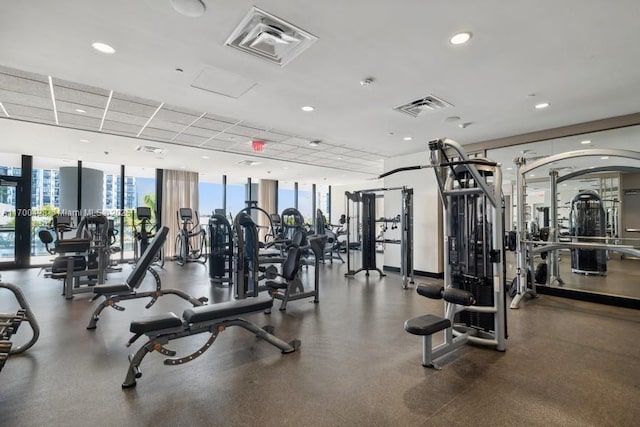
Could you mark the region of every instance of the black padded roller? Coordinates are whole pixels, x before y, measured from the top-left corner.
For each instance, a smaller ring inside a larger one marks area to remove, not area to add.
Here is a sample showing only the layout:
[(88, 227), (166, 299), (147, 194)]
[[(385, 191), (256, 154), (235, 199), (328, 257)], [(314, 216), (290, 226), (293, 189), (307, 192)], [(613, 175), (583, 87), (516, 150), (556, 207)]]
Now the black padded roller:
[(444, 299), (448, 302), (461, 305), (468, 306), (475, 304), (475, 299), (472, 293), (468, 291), (463, 290), (454, 288), (449, 288), (443, 291), (443, 295)]
[(444, 290), (443, 286), (435, 284), (420, 284), (416, 289), (417, 293), (428, 298), (435, 299), (442, 299), (442, 295)]

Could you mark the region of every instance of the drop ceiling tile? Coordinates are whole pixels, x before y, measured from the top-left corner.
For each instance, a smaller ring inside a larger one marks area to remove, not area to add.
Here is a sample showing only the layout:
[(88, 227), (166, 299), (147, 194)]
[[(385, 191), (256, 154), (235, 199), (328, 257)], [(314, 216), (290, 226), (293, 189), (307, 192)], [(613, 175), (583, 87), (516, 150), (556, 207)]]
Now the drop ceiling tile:
[(142, 117), (147, 119), (153, 115), (160, 103), (152, 104), (142, 103), (120, 98), (124, 95), (118, 94), (119, 98), (117, 98), (115, 93), (109, 107), (109, 112), (119, 112)]
[(159, 129), (151, 127), (146, 127), (139, 137), (144, 138), (149, 138), (167, 141), (169, 141), (176, 136), (176, 132)]
[(148, 117), (144, 117), (136, 115), (115, 111), (110, 108), (107, 112), (106, 116), (105, 121), (110, 121), (123, 123), (137, 125), (139, 131), (142, 126), (148, 121)]
[[(98, 108), (61, 101), (56, 101), (56, 106), (59, 113), (62, 112), (64, 113), (80, 115), (90, 117), (99, 118), (101, 119), (104, 112), (104, 108)], [(85, 113), (80, 113), (75, 110), (77, 109), (81, 109), (85, 111)]]
[(253, 137), (262, 132), (264, 130), (238, 125), (225, 131), (226, 134), (241, 136), (249, 138)]
[(61, 125), (72, 125), (73, 127), (77, 126), (83, 128), (83, 129), (98, 130), (100, 126), (101, 120), (100, 118), (88, 117), (84, 115), (75, 114), (71, 114), (59, 111), (58, 114), (59, 121)]
[(219, 133), (218, 131), (202, 128), (194, 126), (190, 126), (185, 131), (184, 129), (183, 134), (201, 137), (208, 138), (212, 137)]
[(50, 93), (48, 81), (41, 81), (17, 77), (5, 74), (0, 74), (0, 89), (10, 90), (10, 91), (46, 98), (50, 98)]
[(157, 120), (157, 116), (150, 121), (148, 127), (156, 129), (174, 132), (174, 134), (180, 132), (186, 128), (184, 124), (177, 123), (164, 120)]
[(197, 121), (192, 127), (195, 127), (212, 130), (218, 132), (223, 131), (231, 126), (233, 126), (235, 122), (231, 122), (216, 120), (209, 118), (209, 114)]
[(181, 124), (183, 128), (198, 119), (201, 114), (193, 114), (176, 111), (165, 106), (157, 112), (153, 120), (155, 121), (157, 119), (163, 121), (174, 123)]
[(259, 133), (257, 136), (258, 138), (263, 139), (267, 141), (277, 142), (281, 142), (289, 138), (289, 136), (284, 135), (267, 131), (266, 131)]
[(207, 113), (204, 117), (206, 119), (222, 122), (231, 125), (239, 122), (241, 120), (239, 120), (232, 118), (211, 113)]
[(65, 102), (80, 105), (76, 108), (81, 108), (85, 106), (104, 109), (108, 99), (108, 94), (100, 94), (78, 90), (62, 86), (54, 85), (54, 91), (56, 99), (56, 102)]
[(344, 147), (334, 146), (327, 149), (328, 152), (338, 154), (343, 154), (348, 153), (352, 151), (351, 149)]
[(187, 143), (193, 145), (200, 145), (204, 143), (209, 138), (191, 135), (190, 135), (183, 133), (178, 136), (175, 140), (177, 142), (183, 143)]
[(15, 120), (31, 122), (43, 124), (55, 125), (55, 122), (53, 118), (48, 119), (48, 118), (37, 117), (25, 116), (17, 114), (11, 116), (11, 118), (1, 117), (0, 118), (8, 120), (16, 119)]
[(117, 132), (118, 134), (135, 135), (140, 131), (141, 127), (137, 125), (128, 123), (124, 123), (119, 121), (105, 120), (103, 128), (104, 132)]
[(12, 117), (22, 117), (29, 118), (29, 120), (39, 119), (47, 121), (55, 121), (53, 110), (38, 108), (8, 103), (3, 103), (6, 109)]
[(0, 101), (4, 104), (15, 104), (19, 105), (35, 107), (45, 109), (53, 109), (53, 105), (50, 97), (44, 98), (39, 96), (14, 92), (4, 89), (0, 89)]

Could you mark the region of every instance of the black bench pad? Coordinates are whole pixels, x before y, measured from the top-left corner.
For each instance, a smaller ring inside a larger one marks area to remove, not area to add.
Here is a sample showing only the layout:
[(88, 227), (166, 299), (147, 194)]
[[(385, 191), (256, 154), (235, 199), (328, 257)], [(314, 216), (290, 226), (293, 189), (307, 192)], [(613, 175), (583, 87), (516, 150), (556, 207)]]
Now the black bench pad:
[(133, 290), (125, 283), (120, 284), (108, 284), (96, 285), (93, 289), (94, 293), (102, 295), (113, 295), (126, 292), (130, 292)]
[(444, 318), (434, 315), (429, 314), (417, 317), (405, 321), (404, 328), (407, 332), (417, 335), (430, 335), (434, 333), (445, 329), (451, 327), (451, 323), (449, 319)]
[(285, 282), (271, 281), (266, 281), (265, 284), (268, 287), (274, 289), (286, 289), (288, 286), (289, 285)]
[(182, 326), (182, 321), (176, 314), (169, 312), (145, 317), (130, 324), (130, 332), (137, 334), (141, 334), (152, 331), (178, 327)]
[(242, 300), (235, 300), (203, 306), (186, 309), (183, 313), (183, 319), (189, 323), (197, 323), (236, 316), (256, 311), (261, 311), (269, 309), (273, 306), (273, 299), (268, 296), (262, 296), (260, 297), (250, 298)]
[(442, 285), (430, 284), (420, 284), (416, 289), (417, 293), (422, 296), (433, 299), (442, 299), (444, 290), (444, 288)]

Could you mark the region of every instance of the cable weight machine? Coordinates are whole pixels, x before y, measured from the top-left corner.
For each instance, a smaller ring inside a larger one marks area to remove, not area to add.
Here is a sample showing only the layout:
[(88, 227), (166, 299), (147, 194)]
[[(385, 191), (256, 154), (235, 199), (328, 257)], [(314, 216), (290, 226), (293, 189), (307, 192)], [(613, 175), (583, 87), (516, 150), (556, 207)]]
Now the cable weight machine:
[[(376, 243), (400, 244), (400, 273), (402, 277), (402, 288), (406, 289), (409, 283), (413, 283), (413, 190), (405, 186), (400, 187), (381, 188), (361, 190), (353, 192), (345, 192), (346, 202), (346, 232), (347, 270), (346, 277), (351, 277), (362, 271), (366, 271), (366, 276), (369, 276), (369, 271), (374, 270), (378, 272), (381, 278), (386, 275), (376, 265)], [(401, 191), (400, 239), (376, 239), (376, 222), (390, 222), (387, 218), (376, 220), (376, 198), (378, 194), (387, 191)], [(357, 269), (352, 269), (352, 257), (354, 250), (359, 247), (361, 252), (361, 267)]]

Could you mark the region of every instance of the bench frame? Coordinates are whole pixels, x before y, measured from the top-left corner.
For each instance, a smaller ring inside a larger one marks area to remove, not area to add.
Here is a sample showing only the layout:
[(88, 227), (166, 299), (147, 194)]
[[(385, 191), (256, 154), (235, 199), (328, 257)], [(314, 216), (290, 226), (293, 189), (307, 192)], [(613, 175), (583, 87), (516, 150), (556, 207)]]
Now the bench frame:
[[(109, 293), (102, 293), (101, 289), (113, 287), (105, 284), (103, 288), (99, 285), (92, 288), (95, 294), (92, 301), (104, 296), (103, 302), (94, 310), (86, 329), (95, 329), (101, 313), (105, 308), (110, 307), (119, 311), (125, 311), (124, 307), (117, 305), (120, 301), (150, 297), (151, 301), (144, 307), (147, 309), (154, 305), (160, 296), (171, 294), (175, 295), (187, 301), (194, 306), (201, 306), (209, 300), (206, 297), (196, 298), (180, 290), (174, 289), (162, 289), (160, 276), (152, 265), (155, 260), (155, 256), (165, 243), (169, 229), (163, 226), (156, 234), (156, 235), (136, 264), (133, 270), (125, 282), (121, 286), (121, 290), (114, 291)], [(137, 289), (141, 284), (147, 272), (151, 273), (155, 281), (155, 290), (151, 291), (138, 292)]]
[[(267, 326), (261, 327), (245, 319), (233, 316), (221, 318), (215, 318), (215, 311), (211, 315), (212, 319), (200, 322), (190, 323), (183, 319), (180, 326), (149, 331), (144, 333), (150, 339), (133, 354), (129, 356), (129, 365), (125, 379), (122, 384), (123, 388), (136, 387), (136, 379), (142, 376), (140, 365), (145, 356), (151, 352), (156, 351), (170, 358), (164, 360), (164, 365), (181, 365), (195, 359), (204, 353), (212, 346), (219, 334), (229, 327), (238, 326), (254, 334), (259, 338), (280, 349), (283, 354), (293, 353), (302, 343), (296, 339), (288, 343), (273, 335), (273, 326)], [(176, 352), (165, 347), (170, 341), (181, 338), (198, 334), (208, 332), (212, 334), (204, 345), (194, 352), (184, 357), (174, 358)], [(264, 310), (263, 302), (259, 301), (255, 304), (242, 307), (242, 313), (246, 314), (257, 311)], [(138, 333), (133, 336), (126, 345), (129, 346), (144, 334)], [(166, 317), (174, 317), (174, 313), (168, 313)]]

